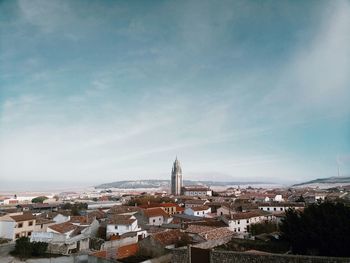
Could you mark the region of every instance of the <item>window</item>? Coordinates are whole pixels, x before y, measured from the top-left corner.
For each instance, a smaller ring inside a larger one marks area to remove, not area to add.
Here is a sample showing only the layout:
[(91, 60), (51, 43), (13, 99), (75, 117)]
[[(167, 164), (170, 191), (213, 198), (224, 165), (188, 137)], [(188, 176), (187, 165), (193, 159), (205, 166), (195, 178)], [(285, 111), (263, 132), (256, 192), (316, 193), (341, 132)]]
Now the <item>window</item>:
[(153, 219), (153, 223), (155, 223), (155, 219)]
[(197, 212), (197, 215), (199, 215), (199, 212)]
[(237, 224), (240, 224), (240, 220), (239, 221), (238, 219)]
[(249, 223), (249, 219), (245, 221), (247, 222), (245, 223)]
[(238, 232), (240, 232), (240, 228), (238, 228)]
[(29, 221), (28, 225), (31, 226), (33, 225), (33, 221)]
[(234, 232), (237, 232), (237, 230), (238, 229), (234, 228)]
[(267, 210), (270, 211), (270, 208), (268, 206)]
[(283, 211), (283, 208), (281, 206), (280, 211)]
[(23, 227), (23, 223), (18, 223), (18, 228), (22, 228)]
[(161, 221), (161, 218), (159, 218), (159, 221)]
[(275, 211), (278, 209), (275, 207), (274, 210)]
[(41, 224), (41, 230), (43, 228), (43, 224)]
[(220, 212), (221, 215), (223, 215), (223, 212)]
[(28, 233), (28, 237), (30, 237), (32, 233), (30, 230)]
[(16, 239), (20, 237), (20, 234), (16, 234), (15, 237)]
[(115, 229), (118, 229), (118, 227), (119, 226), (115, 225)]

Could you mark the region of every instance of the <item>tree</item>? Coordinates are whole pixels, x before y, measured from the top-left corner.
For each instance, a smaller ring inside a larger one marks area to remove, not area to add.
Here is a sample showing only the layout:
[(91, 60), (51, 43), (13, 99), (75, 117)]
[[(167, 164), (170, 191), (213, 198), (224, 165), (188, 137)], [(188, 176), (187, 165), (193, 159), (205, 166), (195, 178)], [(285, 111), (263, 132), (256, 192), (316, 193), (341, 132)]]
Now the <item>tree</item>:
[(277, 223), (272, 221), (273, 222), (267, 222), (252, 224), (250, 227), (250, 233), (253, 235), (258, 235), (264, 233), (271, 233), (277, 231), (278, 231), (278, 227)]
[(32, 247), (32, 255), (35, 256), (41, 256), (45, 255), (48, 247), (48, 243), (44, 242), (33, 242), (31, 243)]
[(14, 254), (19, 256), (21, 260), (24, 259), (28, 258), (32, 256), (42, 256), (46, 254), (48, 243), (42, 242), (33, 242), (31, 243), (28, 237), (22, 237), (16, 240), (15, 249), (13, 253)]
[(30, 241), (28, 237), (21, 237), (16, 240), (15, 248), (14, 253), (15, 254), (19, 256), (21, 260), (30, 257), (32, 253), (32, 247)]
[(334, 203), (327, 202), (308, 206), (303, 212), (290, 209), (286, 212), (286, 216), (280, 227), (282, 234), (282, 238), (290, 243), (293, 253), (300, 254), (305, 254), (325, 256), (350, 256), (349, 246), (350, 242), (350, 208), (341, 203)]
[(45, 196), (38, 196), (40, 197), (36, 197), (31, 200), (32, 203), (43, 203), (44, 199), (45, 200), (49, 198)]

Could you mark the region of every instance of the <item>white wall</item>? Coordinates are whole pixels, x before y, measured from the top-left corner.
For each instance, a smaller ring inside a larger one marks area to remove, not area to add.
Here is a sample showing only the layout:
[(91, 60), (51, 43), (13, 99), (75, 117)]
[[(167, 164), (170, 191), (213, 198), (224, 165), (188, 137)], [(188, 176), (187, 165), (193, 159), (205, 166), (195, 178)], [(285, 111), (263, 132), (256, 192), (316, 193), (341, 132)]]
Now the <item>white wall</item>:
[(0, 237), (3, 238), (14, 240), (14, 230), (16, 223), (12, 221), (0, 221)]
[(184, 212), (185, 214), (194, 216), (205, 217), (206, 215), (207, 214), (211, 212), (211, 208), (210, 208), (207, 210), (197, 211), (193, 211), (192, 208), (186, 208)]
[(163, 216), (157, 216), (155, 217), (150, 217), (149, 220), (148, 224), (150, 225), (154, 225), (158, 226), (163, 224), (164, 223), (164, 219)]
[(114, 234), (117, 235), (121, 235), (125, 233), (136, 231), (138, 231), (141, 229), (138, 227), (137, 220), (136, 220), (130, 225), (121, 225), (107, 224), (106, 232), (106, 236), (109, 237)]

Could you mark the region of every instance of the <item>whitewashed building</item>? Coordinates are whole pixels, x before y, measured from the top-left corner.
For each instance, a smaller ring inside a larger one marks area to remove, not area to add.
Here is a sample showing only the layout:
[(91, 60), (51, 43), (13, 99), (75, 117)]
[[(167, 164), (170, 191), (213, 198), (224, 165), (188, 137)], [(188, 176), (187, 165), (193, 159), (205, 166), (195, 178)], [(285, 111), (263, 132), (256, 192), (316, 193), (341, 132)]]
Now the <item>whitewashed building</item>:
[(238, 233), (246, 233), (250, 231), (250, 225), (253, 224), (265, 222), (274, 220), (274, 216), (270, 213), (265, 212), (260, 210), (254, 210), (256, 211), (243, 212), (233, 213), (229, 215), (225, 215), (221, 217), (222, 221), (226, 223), (231, 231)]
[(304, 203), (298, 202), (293, 203), (289, 202), (273, 202), (271, 203), (259, 203), (258, 206), (260, 210), (268, 212), (277, 213), (284, 212), (289, 209), (291, 208), (299, 210), (302, 209), (304, 209), (305, 205)]
[(184, 214), (194, 216), (203, 217), (207, 217), (211, 212), (211, 208), (207, 206), (196, 206), (194, 207), (186, 208), (184, 212)]
[(106, 230), (106, 234), (107, 238), (109, 238), (114, 235), (116, 236), (120, 236), (126, 233), (130, 232), (134, 232), (141, 231), (141, 229), (138, 225), (138, 222), (135, 216), (131, 215), (114, 215), (108, 219)]

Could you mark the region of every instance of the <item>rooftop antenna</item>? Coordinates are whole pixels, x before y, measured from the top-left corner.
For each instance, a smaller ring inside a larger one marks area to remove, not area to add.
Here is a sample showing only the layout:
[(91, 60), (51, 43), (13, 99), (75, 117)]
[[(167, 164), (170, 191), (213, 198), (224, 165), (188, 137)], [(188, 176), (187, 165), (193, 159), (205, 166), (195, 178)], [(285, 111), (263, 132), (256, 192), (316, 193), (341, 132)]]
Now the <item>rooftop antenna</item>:
[(342, 176), (341, 175), (340, 168), (339, 162), (340, 163), (339, 157), (337, 157), (337, 161), (336, 159), (337, 165), (338, 177)]

